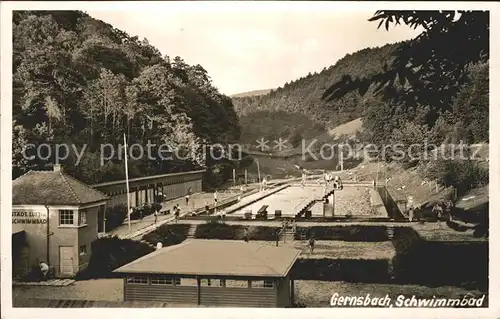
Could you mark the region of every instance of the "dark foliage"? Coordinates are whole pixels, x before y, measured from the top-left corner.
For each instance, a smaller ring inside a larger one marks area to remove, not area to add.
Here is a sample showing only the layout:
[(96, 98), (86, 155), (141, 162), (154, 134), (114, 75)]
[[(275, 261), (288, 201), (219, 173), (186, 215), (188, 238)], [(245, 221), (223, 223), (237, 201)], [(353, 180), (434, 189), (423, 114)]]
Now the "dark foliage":
[(164, 224), (154, 231), (143, 236), (143, 239), (150, 243), (150, 244), (155, 245), (160, 241), (164, 247), (178, 244), (184, 241), (187, 237), (190, 226), (189, 224)]
[(391, 44), (376, 48), (367, 48), (346, 56), (333, 65), (320, 71), (292, 81), (264, 95), (233, 98), (233, 102), (242, 127), (242, 140), (253, 145), (256, 140), (262, 137), (270, 139), (279, 138), (287, 139), (291, 146), (297, 147), (299, 138), (311, 139), (326, 132), (326, 128), (338, 125), (362, 116), (364, 112), (363, 98), (357, 93), (348, 94), (344, 97), (330, 101), (322, 100), (322, 95), (326, 90), (329, 83), (341, 80), (342, 75), (347, 74), (356, 77), (375, 74), (383, 71), (382, 66), (390, 60), (393, 52), (400, 44)]
[[(32, 160), (24, 159), (21, 153), (30, 142), (37, 146), (46, 143), (54, 147), (56, 143), (70, 145), (69, 150), (62, 149), (63, 164), (68, 173), (89, 184), (124, 179), (123, 154), (119, 154), (118, 145), (123, 144), (123, 134), (127, 136), (129, 145), (139, 143), (152, 155), (129, 161), (129, 177), (134, 177), (196, 169), (207, 165), (210, 171), (214, 162), (205, 162), (202, 143), (228, 143), (238, 141), (240, 132), (238, 120), (230, 98), (220, 93), (213, 85), (205, 69), (199, 65), (188, 65), (179, 57), (171, 58), (164, 56), (145, 39), (141, 40), (79, 11), (15, 11), (13, 17), (13, 174), (14, 178), (30, 169), (42, 169), (54, 162), (54, 148), (47, 160), (37, 157)], [(162, 144), (179, 149), (179, 159), (159, 151)], [(115, 152), (112, 160), (101, 163), (101, 157), (112, 153), (109, 148), (101, 149), (101, 145), (113, 144)], [(80, 154), (83, 148), (83, 156), (77, 166), (77, 150)]]
[(383, 72), (367, 75), (353, 79), (352, 75), (347, 75), (328, 89), (322, 96), (328, 100), (341, 97), (350, 92), (356, 90), (363, 96), (372, 85), (377, 85), (376, 92), (382, 94), (385, 100), (391, 100), (398, 103), (402, 102), (409, 106), (424, 105), (432, 105), (440, 109), (448, 109), (458, 92), (460, 86), (467, 82), (468, 69), (471, 64), (486, 62), (489, 57), (489, 12), (485, 11), (377, 11), (370, 21), (379, 21), (380, 28), (383, 24), (388, 31), (391, 24), (404, 24), (414, 28), (421, 27), (425, 30), (413, 40), (402, 43), (393, 53), (394, 58), (391, 62), (384, 65)]
[[(424, 241), (410, 228), (395, 228), (393, 243), (396, 250), (396, 255), (393, 261), (394, 268), (395, 281), (404, 284), (417, 284), (431, 286), (450, 285), (457, 286), (461, 286), (472, 289), (478, 289), (482, 291), (487, 291), (488, 283), (489, 256), (488, 251), (488, 242), (452, 242)], [(464, 262), (463, 257), (466, 256), (472, 262)]]
[(249, 236), (250, 240), (272, 241), (276, 241), (276, 235), (277, 231), (281, 228), (276, 227), (260, 226), (251, 226)]
[[(205, 224), (198, 225), (195, 235), (195, 238), (204, 239), (217, 239), (236, 240), (240, 240), (244, 238), (244, 234), (245, 226), (241, 225), (230, 225), (221, 223), (219, 218), (211, 220)], [(276, 233), (279, 229), (278, 227), (264, 226), (248, 226), (248, 232), (249, 240), (268, 241), (276, 241)]]
[(79, 280), (118, 277), (112, 271), (134, 260), (154, 251), (154, 249), (148, 245), (137, 241), (125, 239), (125, 240), (115, 237), (110, 238), (104, 238), (94, 241), (91, 245), (92, 254), (87, 268), (77, 274), (76, 277)]
[(128, 214), (127, 208), (125, 205), (121, 204), (120, 205), (116, 205), (112, 207), (107, 207), (105, 217), (106, 215), (106, 231), (108, 232), (116, 228), (121, 225), (122, 225)]
[(243, 234), (244, 226), (238, 225), (230, 225), (222, 223), (208, 223), (206, 224), (200, 224), (197, 228), (195, 234), (195, 238), (202, 239), (223, 239), (227, 240), (236, 239), (243, 239)]
[(337, 281), (373, 283), (386, 283), (390, 281), (389, 273), (388, 260), (342, 259), (331, 259), (327, 258), (321, 259), (309, 259), (299, 258), (294, 265), (292, 269), (292, 278), (296, 280), (314, 280)]
[(295, 238), (299, 240), (303, 230), (305, 230), (309, 239), (312, 233), (316, 240), (330, 240), (353, 241), (376, 242), (387, 241), (388, 237), (386, 229), (386, 226), (313, 226), (311, 227), (297, 227)]

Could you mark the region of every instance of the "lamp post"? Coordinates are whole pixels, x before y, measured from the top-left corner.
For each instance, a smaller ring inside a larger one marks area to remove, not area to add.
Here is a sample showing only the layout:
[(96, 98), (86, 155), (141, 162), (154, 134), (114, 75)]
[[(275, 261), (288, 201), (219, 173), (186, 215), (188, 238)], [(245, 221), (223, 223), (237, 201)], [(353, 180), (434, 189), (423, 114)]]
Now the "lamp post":
[(46, 244), (47, 244), (46, 250), (47, 260), (46, 258), (46, 263), (50, 265), (50, 259), (49, 261), (50, 255), (49, 251), (50, 249), (50, 240), (49, 242), (50, 232), (49, 226), (50, 222), (50, 212), (49, 207), (46, 203), (45, 206), (47, 213), (47, 232), (46, 236), (47, 236)]

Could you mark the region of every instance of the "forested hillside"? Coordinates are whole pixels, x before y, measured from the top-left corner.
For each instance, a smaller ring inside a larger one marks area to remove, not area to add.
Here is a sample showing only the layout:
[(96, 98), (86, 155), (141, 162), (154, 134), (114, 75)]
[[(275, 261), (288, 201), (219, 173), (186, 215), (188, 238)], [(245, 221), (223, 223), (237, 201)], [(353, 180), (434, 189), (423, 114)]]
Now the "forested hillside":
[(264, 89), (262, 90), (257, 90), (245, 92), (243, 92), (231, 95), (230, 97), (233, 98), (251, 96), (257, 96), (266, 94), (270, 92), (272, 90), (270, 89)]
[[(362, 143), (377, 145), (379, 151), (375, 160), (397, 161), (407, 167), (418, 166), (425, 177), (445, 185), (456, 187), (459, 194), (488, 183), (488, 170), (475, 159), (467, 158), (472, 153), (458, 154), (459, 144), (489, 143), (489, 12), (477, 11), (377, 11), (371, 21), (377, 21), (389, 31), (389, 26), (396, 24), (405, 24), (411, 27), (422, 26), (424, 31), (414, 39), (378, 48), (369, 48), (347, 55), (328, 69), (291, 82), (263, 96), (232, 98), (242, 124), (242, 138), (256, 146), (255, 140), (262, 137), (272, 139), (278, 137), (287, 138), (293, 143), (302, 138), (308, 139), (319, 135), (317, 131), (327, 129), (357, 118), (362, 118), (362, 132), (355, 137)], [(437, 146), (445, 146), (446, 150), (435, 160), (428, 154)]]
[[(276, 136), (294, 140), (304, 138), (312, 138), (324, 132), (328, 129), (362, 116), (364, 111), (363, 100), (369, 97), (370, 93), (362, 98), (360, 94), (355, 92), (333, 101), (324, 101), (322, 96), (330, 85), (339, 80), (346, 74), (356, 77), (372, 74), (382, 71), (385, 64), (390, 63), (392, 54), (399, 44), (389, 44), (382, 47), (364, 49), (347, 55), (336, 63), (318, 73), (310, 73), (306, 76), (289, 82), (265, 95), (241, 97), (233, 97), (233, 102), (237, 113), (240, 117), (242, 126), (242, 137), (244, 141), (251, 143), (262, 136), (258, 132), (272, 130)], [(285, 118), (272, 114), (276, 112), (289, 114)]]
[[(123, 133), (128, 137), (128, 146), (137, 143), (145, 147), (149, 140), (151, 144), (167, 144), (173, 147), (184, 145), (181, 159), (163, 160), (157, 156), (157, 148), (151, 147), (154, 159), (148, 159), (147, 152), (141, 159), (129, 161), (129, 173), (131, 177), (199, 168), (205, 165), (212, 166), (218, 164), (204, 158), (201, 145), (203, 141), (210, 143), (227, 143), (237, 141), (240, 136), (240, 126), (230, 98), (220, 93), (213, 85), (205, 69), (200, 65), (187, 65), (181, 57), (172, 58), (164, 56), (145, 39), (141, 40), (79, 11), (36, 11), (26, 12), (16, 11), (13, 17), (13, 76), (14, 80), (13, 113), (13, 178), (31, 169), (42, 169), (54, 162), (54, 145), (66, 143), (71, 149), (63, 165), (72, 175), (90, 184), (124, 178), (123, 160), (116, 159), (101, 166), (99, 152), (102, 144), (113, 144), (117, 153), (117, 146), (123, 143)], [(45, 143), (52, 145), (52, 155), (45, 149), (31, 160), (24, 159), (21, 152), (26, 145), (32, 144), (26, 155), (31, 156), (39, 145)], [(85, 151), (81, 162), (76, 165), (78, 158), (75, 149), (81, 152), (83, 146)]]

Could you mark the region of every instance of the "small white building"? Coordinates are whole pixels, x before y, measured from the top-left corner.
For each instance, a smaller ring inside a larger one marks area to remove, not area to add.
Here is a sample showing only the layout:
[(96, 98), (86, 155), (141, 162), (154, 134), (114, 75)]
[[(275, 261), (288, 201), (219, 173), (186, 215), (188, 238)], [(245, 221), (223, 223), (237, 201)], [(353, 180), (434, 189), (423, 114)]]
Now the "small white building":
[(58, 277), (71, 277), (87, 265), (90, 259), (91, 251), (91, 243), (98, 237), (98, 213), (105, 210), (105, 205), (108, 197), (102, 193), (62, 172), (60, 165), (54, 165), (54, 171), (31, 171), (19, 177), (13, 181), (12, 215), (13, 253), (13, 274), (19, 276), (24, 274), (41, 261), (45, 261)]

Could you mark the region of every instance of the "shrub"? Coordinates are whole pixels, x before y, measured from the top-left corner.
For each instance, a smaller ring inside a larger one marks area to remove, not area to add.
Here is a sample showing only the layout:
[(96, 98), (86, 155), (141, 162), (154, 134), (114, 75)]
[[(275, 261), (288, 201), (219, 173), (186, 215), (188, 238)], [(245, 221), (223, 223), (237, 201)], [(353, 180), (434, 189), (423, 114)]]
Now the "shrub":
[(276, 240), (276, 233), (279, 229), (278, 227), (256, 226), (251, 226), (249, 230), (249, 236), (250, 240), (274, 241)]
[(305, 229), (308, 239), (314, 233), (315, 240), (331, 240), (354, 241), (379, 242), (389, 240), (385, 226), (314, 226), (312, 227), (298, 227), (295, 235), (295, 239), (300, 239), (301, 234)]
[(151, 208), (153, 212), (157, 211), (159, 212), (161, 210), (162, 206), (160, 203), (156, 202), (151, 204)]
[(412, 247), (422, 240), (418, 234), (413, 228), (409, 227), (395, 227), (394, 229), (393, 238), (392, 242), (395, 249), (397, 255), (401, 255), (410, 254)]
[(393, 242), (396, 250), (396, 255), (393, 260), (395, 278), (397, 282), (405, 284), (409, 283), (413, 284), (438, 286), (443, 285), (463, 286), (466, 285), (470, 288), (486, 291), (488, 283), (488, 242), (449, 242), (427, 241), (422, 240), (415, 231), (410, 228), (399, 227), (395, 229)]
[(197, 227), (195, 234), (195, 238), (204, 239), (224, 239), (228, 240), (233, 239), (242, 239), (243, 237), (244, 226), (240, 225), (230, 225), (222, 223), (205, 223), (207, 224), (202, 224)]
[(441, 185), (449, 185), (454, 186), (457, 190), (457, 195), (460, 196), (464, 195), (467, 191), (475, 187), (483, 186), (489, 182), (489, 173), (488, 169), (481, 167), (473, 160), (459, 160), (439, 159), (430, 163), (425, 174), (427, 178), (438, 181)]
[(370, 283), (385, 283), (389, 282), (389, 260), (343, 259), (331, 259), (327, 258), (319, 259), (307, 259), (299, 258), (292, 268), (292, 278), (295, 280), (311, 280), (334, 281), (359, 282)]
[(117, 237), (113, 237), (109, 238), (100, 238), (91, 243), (91, 257), (87, 267), (76, 275), (76, 280), (103, 278), (107, 278), (118, 277), (112, 271), (134, 260), (152, 252), (155, 249), (146, 244), (128, 239), (120, 239)]
[(124, 221), (128, 214), (126, 205), (120, 204), (121, 205), (116, 205), (112, 207), (108, 207), (106, 210), (106, 231), (109, 231), (114, 229), (122, 225)]
[(178, 244), (184, 241), (187, 237), (190, 226), (189, 224), (164, 224), (154, 231), (143, 236), (143, 239), (151, 244), (155, 245), (160, 241), (164, 247), (173, 245)]
[[(195, 234), (195, 238), (206, 239), (215, 239), (238, 240), (243, 239), (245, 226), (241, 225), (230, 225), (222, 223), (217, 219), (207, 220), (207, 223), (198, 226)], [(276, 233), (279, 229), (279, 227), (260, 226), (249, 226), (248, 229), (249, 240), (272, 241), (276, 241)]]
[(131, 218), (132, 220), (136, 220), (141, 218), (141, 212), (143, 217), (153, 214), (158, 205), (160, 205), (160, 209), (161, 209), (161, 205), (156, 203), (151, 204), (147, 203), (145, 203), (141, 205), (133, 208), (133, 210), (131, 214)]

